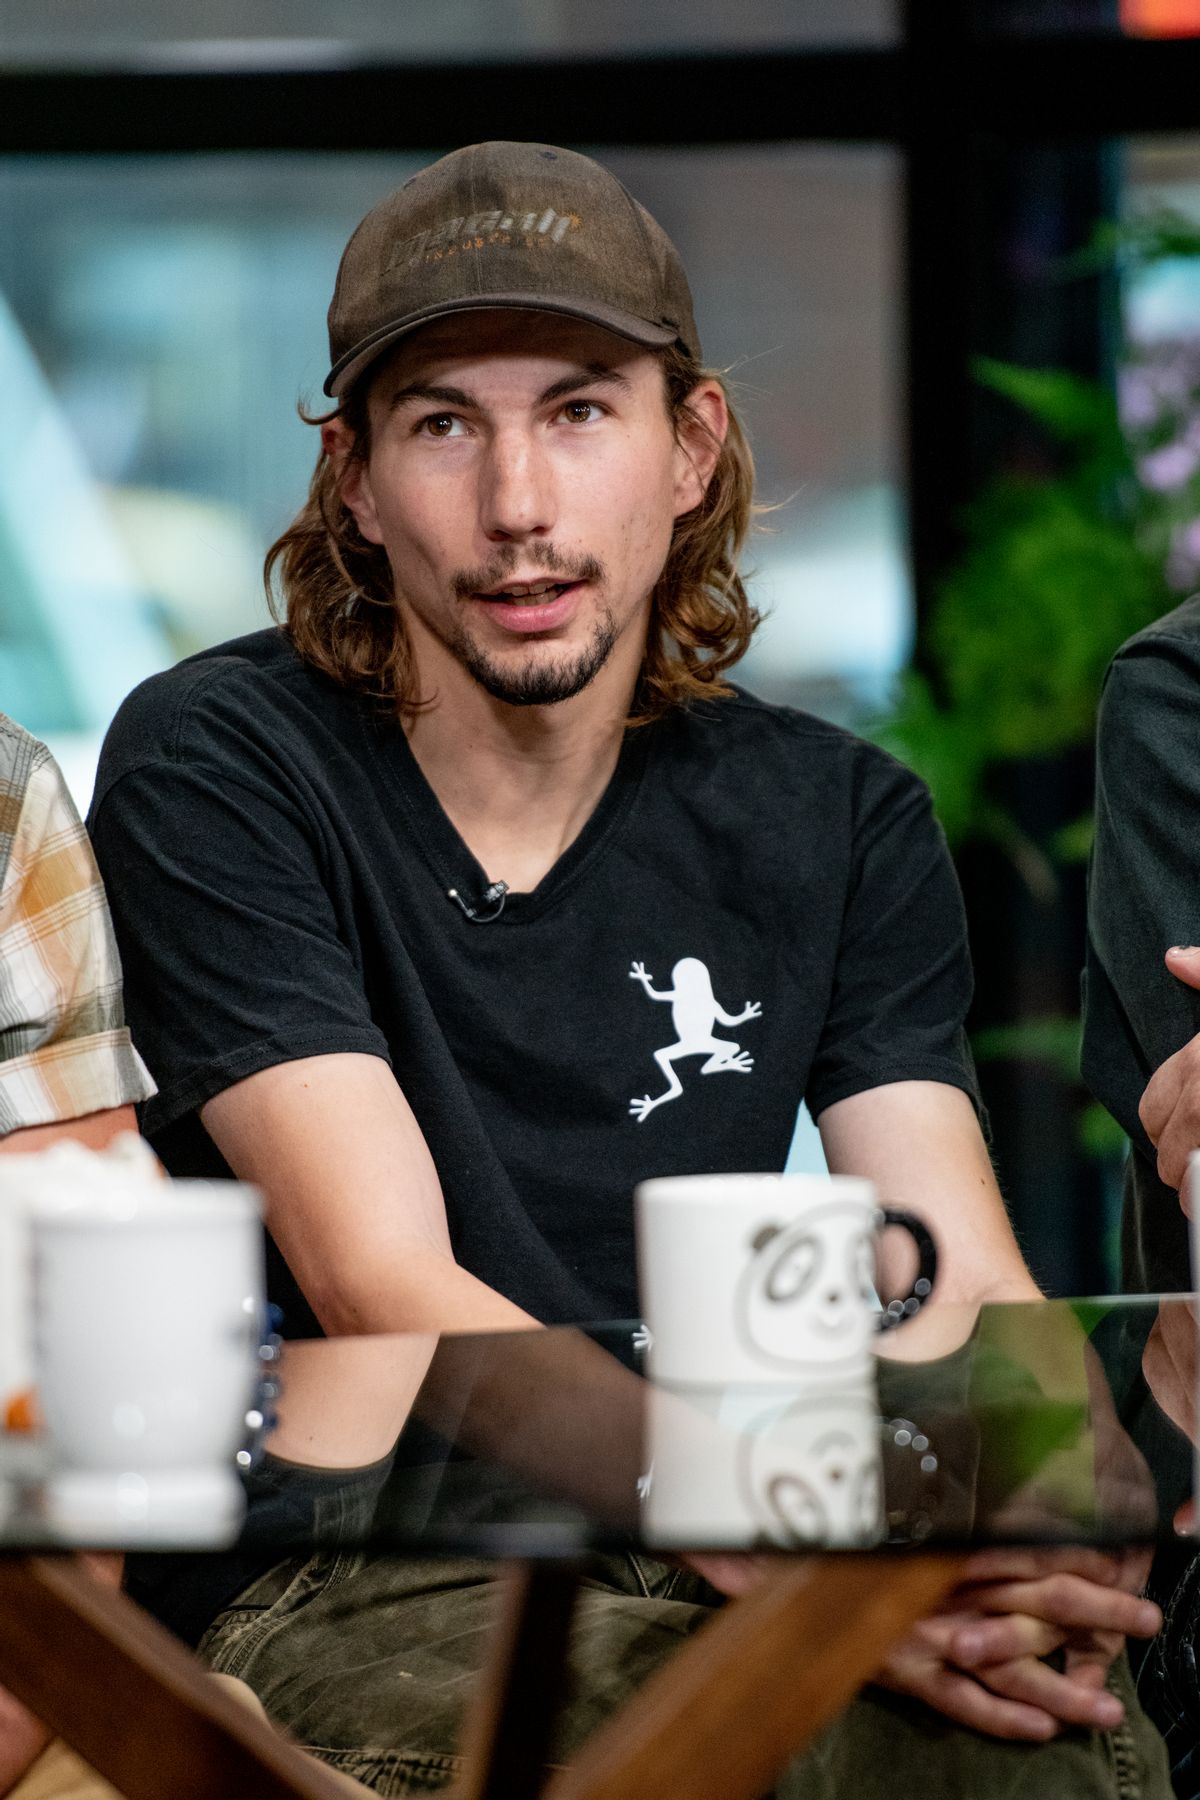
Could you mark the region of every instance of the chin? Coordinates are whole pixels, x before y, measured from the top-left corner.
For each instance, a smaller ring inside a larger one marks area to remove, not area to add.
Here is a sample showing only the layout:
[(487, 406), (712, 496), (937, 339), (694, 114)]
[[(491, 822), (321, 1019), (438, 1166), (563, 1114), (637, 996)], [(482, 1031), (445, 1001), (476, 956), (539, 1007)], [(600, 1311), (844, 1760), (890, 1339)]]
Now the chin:
[(461, 644), (456, 652), (475, 681), (494, 698), (506, 704), (521, 707), (556, 705), (571, 699), (588, 687), (608, 661), (618, 637), (612, 614), (605, 614), (595, 627), (590, 643), (574, 648), (557, 644), (545, 647), (548, 654), (539, 654), (542, 647), (531, 645), (519, 650), (510, 658), (501, 659), (472, 644)]

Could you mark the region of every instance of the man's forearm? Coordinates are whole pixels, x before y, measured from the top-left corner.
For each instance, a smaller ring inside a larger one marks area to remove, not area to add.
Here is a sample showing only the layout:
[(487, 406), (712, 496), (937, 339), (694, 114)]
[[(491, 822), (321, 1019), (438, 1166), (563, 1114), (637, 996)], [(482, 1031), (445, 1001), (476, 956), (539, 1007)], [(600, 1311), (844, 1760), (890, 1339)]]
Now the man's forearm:
[(504, 1332), (538, 1328), (539, 1321), (463, 1268), (445, 1252), (416, 1242), (398, 1246), (387, 1259), (370, 1267), (331, 1271), (329, 1279), (311, 1286), (308, 1298), (324, 1331), (331, 1336), (397, 1332), (429, 1333), (439, 1335), (478, 1332)]
[(447, 1333), (524, 1330), (537, 1321), (455, 1262), (437, 1170), (418, 1124), (388, 1066), (377, 1057), (358, 1054), (331, 1054), (275, 1066), (247, 1079), (205, 1104), (201, 1120), (233, 1172), (265, 1193), (267, 1226), (327, 1335), (400, 1332)]

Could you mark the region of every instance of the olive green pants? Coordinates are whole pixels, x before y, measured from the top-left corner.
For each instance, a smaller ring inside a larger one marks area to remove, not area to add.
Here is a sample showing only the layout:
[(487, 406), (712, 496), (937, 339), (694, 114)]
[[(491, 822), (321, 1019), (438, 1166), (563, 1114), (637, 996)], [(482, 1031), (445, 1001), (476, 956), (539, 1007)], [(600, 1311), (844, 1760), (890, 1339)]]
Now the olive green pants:
[[(360, 1552), (332, 1552), (280, 1564), (252, 1584), (210, 1627), (199, 1649), (214, 1669), (241, 1677), (257, 1692), (269, 1715), (318, 1756), (382, 1796), (428, 1793), (446, 1788), (461, 1767), (456, 1753), (465, 1709), (487, 1651), (497, 1597), (493, 1565), (481, 1561), (399, 1558)], [(873, 1688), (865, 1691), (784, 1774), (775, 1789), (779, 1800), (889, 1800), (915, 1794), (933, 1800), (1171, 1800), (1163, 1743), (1139, 1706), (1123, 1656), (1109, 1679), (1127, 1707), (1126, 1723), (1108, 1734), (1071, 1731), (1045, 1745), (1009, 1744), (960, 1728), (917, 1704)], [(551, 1755), (553, 1763), (567, 1763), (582, 1743), (711, 1613), (716, 1597), (696, 1576), (640, 1557), (598, 1558), (580, 1596), (572, 1634), (566, 1692)]]

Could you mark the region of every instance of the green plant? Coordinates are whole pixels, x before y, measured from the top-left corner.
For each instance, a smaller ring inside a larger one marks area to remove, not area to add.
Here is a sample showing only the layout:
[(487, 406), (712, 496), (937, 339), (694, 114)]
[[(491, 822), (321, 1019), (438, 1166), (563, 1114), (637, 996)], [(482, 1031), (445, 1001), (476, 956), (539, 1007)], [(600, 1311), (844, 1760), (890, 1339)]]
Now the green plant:
[(1052, 476), (1005, 475), (992, 481), (965, 514), (966, 552), (939, 589), (925, 645), (933, 679), (913, 670), (904, 675), (894, 711), (877, 726), (877, 738), (928, 780), (951, 844), (973, 837), (993, 840), (1009, 852), (1038, 898), (1053, 894), (1053, 862), (1087, 847), (1084, 827), (1056, 846), (1032, 846), (993, 796), (987, 777), (1000, 764), (1059, 751), (1090, 740), (1102, 674), (1117, 645), (1172, 604), (1154, 515), (1158, 502), (1137, 479), (1135, 453), (1120, 425), (1115, 395), (1102, 385), (1057, 370), (1037, 371), (981, 360), (975, 370), (980, 382), (1010, 399), (1049, 430), (1061, 446), (1062, 468)]
[[(1037, 422), (1055, 446), (1052, 471), (1005, 474), (992, 480), (964, 514), (964, 553), (940, 585), (924, 641), (924, 669), (903, 676), (892, 712), (875, 725), (874, 736), (927, 780), (950, 844), (989, 841), (1008, 857), (1037, 901), (1050, 906), (1059, 897), (1061, 868), (1086, 858), (1091, 842), (1090, 816), (1035, 841), (999, 797), (1003, 766), (1091, 743), (1102, 674), (1119, 644), (1200, 583), (1200, 335), (1142, 337), (1127, 329), (1112, 386), (1056, 369), (1031, 369), (985, 359), (974, 365), (977, 380)], [(1177, 213), (1158, 212), (1119, 226), (1105, 224), (1063, 273), (1089, 272), (1117, 260), (1131, 281), (1157, 262), (1200, 259), (1200, 227)], [(1078, 1081), (1078, 1018), (1034, 1018), (978, 1035), (977, 1057), (1020, 1057)], [(1125, 1140), (1100, 1107), (1084, 1104), (1081, 1088), (1080, 1141), (1089, 1154), (1109, 1157)]]

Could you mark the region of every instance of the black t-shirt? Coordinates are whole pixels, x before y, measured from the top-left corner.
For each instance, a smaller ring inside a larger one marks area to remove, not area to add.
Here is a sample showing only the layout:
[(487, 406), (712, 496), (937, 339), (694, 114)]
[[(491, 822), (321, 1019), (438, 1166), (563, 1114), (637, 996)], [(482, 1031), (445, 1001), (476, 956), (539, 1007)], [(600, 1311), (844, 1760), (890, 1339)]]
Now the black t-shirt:
[[(388, 1060), (421, 1126), (442, 1181), (455, 1255), (466, 1268), (547, 1322), (636, 1314), (631, 1194), (637, 1180), (664, 1173), (782, 1169), (803, 1097), (813, 1112), (880, 1083), (923, 1078), (975, 1090), (962, 1024), (971, 993), (965, 926), (955, 877), (924, 786), (883, 752), (822, 721), (736, 693), (628, 731), (611, 784), (579, 836), (533, 893), (509, 894), (500, 912), (482, 898), (488, 882), (421, 775), (399, 723), (312, 671), (274, 629), (215, 648), (140, 686), (123, 705), (103, 750), (90, 821), (120, 943), (129, 1023), (160, 1089), (144, 1111), (144, 1130), (172, 1173), (227, 1173), (196, 1112), (208, 1098), (269, 1065), (325, 1052), (366, 1052)], [(277, 1258), (270, 1277), (293, 1334), (313, 1326)]]
[(1200, 1030), (1200, 994), (1169, 975), (1163, 956), (1171, 945), (1200, 943), (1200, 600), (1190, 600), (1127, 642), (1106, 675), (1099, 714), (1095, 837), (1089, 881), (1089, 930), (1084, 985), (1083, 1071), (1086, 1082), (1131, 1138), (1122, 1227), (1123, 1283), (1135, 1292), (1186, 1291), (1191, 1285), (1187, 1225), (1177, 1193), (1157, 1179), (1155, 1152), (1138, 1119), (1137, 1105), (1153, 1072)]

